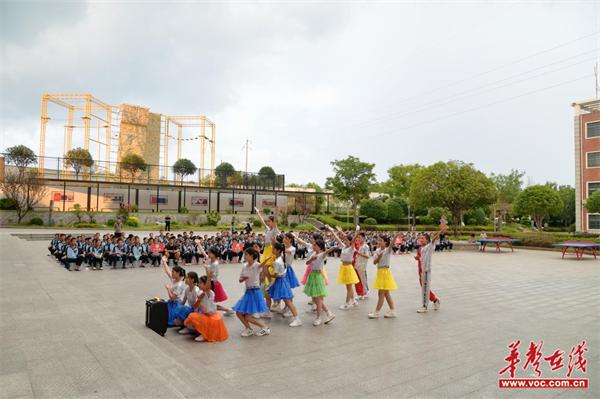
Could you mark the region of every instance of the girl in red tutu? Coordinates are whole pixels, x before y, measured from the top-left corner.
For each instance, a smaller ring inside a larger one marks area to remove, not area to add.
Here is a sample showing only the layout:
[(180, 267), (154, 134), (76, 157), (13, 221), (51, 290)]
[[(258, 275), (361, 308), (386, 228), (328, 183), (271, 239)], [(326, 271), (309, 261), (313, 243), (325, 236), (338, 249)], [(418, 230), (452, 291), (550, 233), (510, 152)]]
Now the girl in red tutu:
[[(213, 289), (215, 297), (214, 296), (214, 301), (217, 305), (217, 310), (225, 312), (225, 315), (232, 316), (235, 312), (231, 309), (225, 306), (219, 305), (219, 303), (227, 300), (228, 298), (227, 294), (219, 280), (219, 275), (220, 267), (218, 259), (221, 257), (221, 253), (217, 247), (213, 247), (208, 250), (208, 254), (200, 244), (198, 248), (204, 256), (205, 262), (204, 267), (206, 271), (206, 274), (210, 279), (214, 288)], [(196, 240), (197, 244), (200, 240)], [(208, 258), (208, 264), (206, 263)]]
[(201, 276), (198, 283), (201, 293), (194, 305), (195, 312), (191, 313), (185, 321), (184, 324), (188, 330), (194, 330), (199, 334), (194, 340), (198, 342), (221, 342), (228, 339), (228, 332), (223, 319), (218, 311), (215, 302), (215, 292), (213, 291), (214, 285), (209, 276)]

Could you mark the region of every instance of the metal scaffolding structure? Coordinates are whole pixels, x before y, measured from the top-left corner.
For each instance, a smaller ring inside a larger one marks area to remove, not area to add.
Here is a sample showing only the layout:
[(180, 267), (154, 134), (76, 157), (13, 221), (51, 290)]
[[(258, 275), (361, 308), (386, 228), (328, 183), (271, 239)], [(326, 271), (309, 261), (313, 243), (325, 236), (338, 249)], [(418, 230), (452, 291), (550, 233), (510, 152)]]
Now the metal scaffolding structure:
[[(46, 155), (46, 139), (48, 122), (54, 119), (49, 116), (48, 104), (52, 103), (66, 110), (66, 119), (56, 118), (57, 121), (65, 121), (62, 147), (64, 154), (56, 154), (64, 157), (73, 147), (73, 136), (75, 132), (83, 131), (83, 148), (89, 150), (97, 165), (114, 165), (119, 151), (120, 122), (121, 106), (117, 105), (111, 105), (100, 100), (89, 93), (43, 93), (41, 104), (41, 116), (39, 156), (43, 160)], [(177, 141), (177, 160), (181, 159), (182, 141), (199, 141), (199, 180), (201, 184), (214, 180), (215, 144), (215, 124), (205, 116), (177, 116), (161, 115), (160, 133), (161, 141), (158, 155), (162, 172), (162, 180), (169, 181), (169, 144), (170, 140)], [(205, 154), (207, 141), (210, 145), (210, 169), (205, 169)], [(198, 132), (191, 137), (183, 138), (184, 130), (191, 129)], [(107, 176), (114, 174), (115, 170), (106, 167), (102, 172)], [(66, 176), (70, 173), (67, 164), (63, 162), (63, 171)], [(177, 131), (176, 135), (171, 135), (170, 130), (173, 125)], [(41, 173), (45, 167), (41, 162), (38, 167)], [(51, 139), (59, 140), (58, 136)], [(81, 122), (77, 123), (79, 117)]]

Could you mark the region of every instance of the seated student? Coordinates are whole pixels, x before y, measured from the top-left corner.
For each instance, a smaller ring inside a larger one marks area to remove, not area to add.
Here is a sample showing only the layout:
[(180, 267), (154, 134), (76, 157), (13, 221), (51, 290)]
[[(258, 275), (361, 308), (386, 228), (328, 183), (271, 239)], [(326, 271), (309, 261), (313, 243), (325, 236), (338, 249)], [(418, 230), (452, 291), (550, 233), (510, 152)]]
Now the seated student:
[(186, 286), (184, 296), (184, 301), (179, 303), (174, 310), (175, 320), (175, 325), (183, 327), (178, 333), (182, 334), (186, 334), (190, 332), (183, 325), (183, 323), (194, 310), (194, 306), (200, 294), (200, 290), (197, 285), (199, 280), (198, 276), (196, 272), (188, 272), (185, 278), (185, 282)]
[(62, 261), (62, 259), (65, 255), (65, 251), (68, 244), (66, 240), (66, 236), (64, 234), (60, 234), (59, 237), (59, 241), (56, 246), (56, 249), (53, 255), (54, 255), (57, 260)]
[(57, 247), (60, 241), (59, 239), (59, 235), (57, 232), (54, 236), (54, 239), (52, 239), (49, 246), (48, 245), (48, 249), (51, 255), (54, 255), (57, 249)]
[(237, 258), (237, 263), (241, 263), (242, 257), (243, 257), (244, 245), (243, 241), (239, 239), (233, 239), (232, 242), (231, 246), (231, 250), (228, 256), (229, 261), (233, 261), (233, 259)]
[(199, 334), (194, 340), (198, 342), (220, 342), (228, 339), (228, 332), (222, 316), (217, 310), (217, 306), (214, 301), (215, 295), (213, 290), (214, 286), (209, 276), (201, 276), (198, 283), (198, 287), (201, 293), (194, 305), (195, 312), (191, 313), (184, 322), (184, 325), (188, 330), (195, 331)]
[(201, 262), (199, 261), (204, 258), (204, 255), (206, 242), (202, 237), (199, 237), (196, 241), (196, 242), (193, 241), (192, 243), (194, 247), (194, 252), (193, 256), (197, 264)]
[(92, 267), (92, 270), (102, 270), (103, 264), (103, 247), (101, 242), (99, 239), (95, 239), (93, 244), (90, 248), (88, 254), (87, 261), (88, 265)]
[(139, 266), (143, 268), (148, 261), (148, 256), (145, 254), (143, 245), (142, 245), (138, 236), (135, 236), (133, 244), (129, 247), (128, 260), (134, 268), (134, 262), (140, 261)]
[(149, 249), (150, 247), (150, 264), (156, 267), (160, 264), (161, 259), (164, 254), (165, 249), (164, 248), (164, 244), (160, 243), (157, 239), (151, 239)]
[(196, 250), (194, 243), (188, 238), (186, 238), (182, 244), (181, 247), (181, 256), (184, 260), (184, 263), (187, 265), (192, 263), (192, 259), (194, 258)]
[(80, 255), (80, 251), (77, 245), (77, 240), (73, 237), (70, 242), (70, 245), (66, 247), (65, 252), (66, 255), (63, 259), (63, 264), (67, 270), (71, 271), (70, 265), (73, 263), (75, 264), (75, 271), (79, 271), (81, 265), (83, 261), (83, 257)]
[(149, 263), (150, 257), (150, 249), (149, 240), (146, 236), (143, 240), (141, 246), (142, 244), (143, 255), (147, 256), (146, 257), (146, 263)]
[(475, 234), (473, 233), (471, 233), (469, 238), (468, 243), (475, 243), (477, 242), (475, 236)]
[(112, 259), (113, 251), (116, 245), (117, 245), (117, 241), (116, 237), (112, 236), (109, 236), (104, 244), (103, 249), (103, 255), (104, 259), (110, 267), (112, 263)]
[(169, 239), (168, 244), (164, 247), (165, 255), (167, 256), (168, 260), (173, 260), (175, 264), (179, 264), (178, 263), (180, 256), (180, 250), (178, 244), (176, 244), (174, 238), (172, 237), (170, 238)]
[(122, 268), (125, 269), (126, 267), (126, 252), (124, 244), (122, 238), (119, 238), (116, 245), (113, 248), (110, 257), (110, 262), (115, 270), (118, 261), (122, 261)]

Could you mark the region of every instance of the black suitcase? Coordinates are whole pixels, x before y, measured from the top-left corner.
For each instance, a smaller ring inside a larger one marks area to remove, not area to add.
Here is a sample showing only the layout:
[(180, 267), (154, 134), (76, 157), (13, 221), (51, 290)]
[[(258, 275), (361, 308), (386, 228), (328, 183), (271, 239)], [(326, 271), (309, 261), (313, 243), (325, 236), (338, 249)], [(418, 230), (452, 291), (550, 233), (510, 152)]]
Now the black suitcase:
[(167, 330), (168, 324), (168, 309), (167, 302), (161, 299), (151, 299), (146, 301), (146, 318), (145, 322), (146, 326), (153, 330), (159, 335), (164, 336)]

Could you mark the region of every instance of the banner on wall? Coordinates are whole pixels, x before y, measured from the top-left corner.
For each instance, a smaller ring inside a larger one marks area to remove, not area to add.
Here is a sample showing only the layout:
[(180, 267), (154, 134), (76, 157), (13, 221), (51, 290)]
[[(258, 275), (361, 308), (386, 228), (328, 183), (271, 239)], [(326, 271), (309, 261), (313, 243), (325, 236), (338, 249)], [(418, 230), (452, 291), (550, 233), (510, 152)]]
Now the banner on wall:
[(121, 203), (125, 202), (124, 195), (125, 194), (119, 193), (104, 193), (103, 196), (103, 203)]
[(167, 205), (168, 203), (168, 196), (160, 195), (151, 195), (150, 198), (150, 204), (153, 205), (159, 204), (160, 205)]
[(192, 196), (191, 199), (191, 205), (194, 206), (208, 206), (208, 197), (196, 196)]
[(273, 199), (262, 199), (261, 203), (262, 205), (262, 207), (276, 207), (276, 201)]
[(244, 206), (244, 200), (242, 199), (230, 199), (229, 202), (229, 206), (242, 207)]
[(67, 191), (63, 193), (62, 191), (53, 191), (52, 194), (51, 199), (56, 202), (64, 202), (62, 201), (69, 202), (73, 202), (74, 200), (74, 192), (70, 191)]

